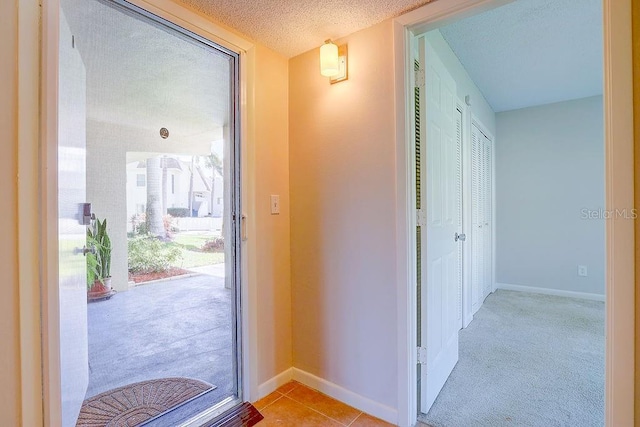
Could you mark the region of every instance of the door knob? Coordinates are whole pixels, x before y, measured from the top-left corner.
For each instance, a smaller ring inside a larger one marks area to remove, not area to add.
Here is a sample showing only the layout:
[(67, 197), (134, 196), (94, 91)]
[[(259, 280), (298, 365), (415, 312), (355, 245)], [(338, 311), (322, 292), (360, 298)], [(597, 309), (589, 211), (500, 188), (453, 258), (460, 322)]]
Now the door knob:
[(466, 239), (466, 235), (464, 233), (458, 234), (456, 231), (455, 236), (455, 240), (456, 242), (461, 241), (463, 241), (463, 243)]

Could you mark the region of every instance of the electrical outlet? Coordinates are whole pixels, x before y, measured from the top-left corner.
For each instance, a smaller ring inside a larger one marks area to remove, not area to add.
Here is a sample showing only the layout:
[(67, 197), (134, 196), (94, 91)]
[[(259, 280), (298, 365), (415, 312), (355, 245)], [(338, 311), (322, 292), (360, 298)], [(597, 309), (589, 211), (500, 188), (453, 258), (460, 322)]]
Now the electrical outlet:
[(271, 195), (271, 213), (272, 215), (276, 215), (280, 213), (280, 206), (279, 195)]
[(587, 277), (587, 267), (583, 265), (578, 265), (578, 276), (583, 277)]

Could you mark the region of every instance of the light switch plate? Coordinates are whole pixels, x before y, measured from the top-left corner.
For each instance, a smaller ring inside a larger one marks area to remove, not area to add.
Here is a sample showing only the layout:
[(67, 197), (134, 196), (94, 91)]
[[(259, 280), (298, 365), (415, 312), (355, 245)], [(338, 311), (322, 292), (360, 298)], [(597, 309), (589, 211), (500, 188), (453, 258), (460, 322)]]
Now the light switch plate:
[(279, 195), (271, 195), (271, 213), (272, 215), (276, 215), (280, 213), (280, 204)]

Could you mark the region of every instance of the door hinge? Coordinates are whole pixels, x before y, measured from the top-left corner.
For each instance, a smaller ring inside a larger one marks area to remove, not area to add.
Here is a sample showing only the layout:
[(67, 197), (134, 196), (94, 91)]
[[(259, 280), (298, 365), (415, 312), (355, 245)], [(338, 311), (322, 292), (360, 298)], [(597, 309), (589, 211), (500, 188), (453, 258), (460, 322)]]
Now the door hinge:
[(415, 70), (415, 87), (422, 88), (425, 86), (425, 70), (423, 69), (417, 69), (419, 70)]
[(416, 222), (417, 226), (422, 226), (420, 227), (426, 226), (426, 214), (425, 210), (421, 209), (417, 209), (416, 212)]
[(427, 364), (427, 351), (426, 347), (417, 347), (417, 358), (418, 364), (425, 365)]

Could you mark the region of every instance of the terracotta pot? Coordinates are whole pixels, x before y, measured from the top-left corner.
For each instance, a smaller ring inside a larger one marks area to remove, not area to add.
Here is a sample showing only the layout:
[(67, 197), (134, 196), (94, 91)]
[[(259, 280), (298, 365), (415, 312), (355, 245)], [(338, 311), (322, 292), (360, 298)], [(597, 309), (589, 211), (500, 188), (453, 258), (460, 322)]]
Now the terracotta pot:
[(88, 297), (91, 299), (102, 298), (108, 296), (112, 293), (111, 281), (111, 277), (107, 277), (101, 282), (100, 280), (96, 280), (93, 285), (88, 292)]

